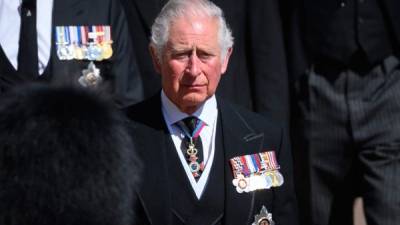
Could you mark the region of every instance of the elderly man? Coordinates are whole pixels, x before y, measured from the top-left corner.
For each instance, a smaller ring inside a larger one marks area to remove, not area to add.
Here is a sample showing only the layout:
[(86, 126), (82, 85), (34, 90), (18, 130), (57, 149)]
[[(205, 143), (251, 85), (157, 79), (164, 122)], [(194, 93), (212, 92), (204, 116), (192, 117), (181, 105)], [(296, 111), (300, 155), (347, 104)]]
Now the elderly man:
[(143, 102), (126, 109), (127, 114), (132, 121), (131, 125), (144, 165), (144, 177), (142, 186), (138, 192), (141, 203), (138, 210), (143, 212), (139, 224), (186, 224), (197, 225), (220, 224), (232, 225), (269, 224), (290, 225), (297, 224), (296, 204), (293, 190), (291, 156), (286, 134), (281, 125), (250, 112), (233, 106), (214, 95), (222, 74), (226, 71), (232, 50), (233, 39), (220, 9), (209, 0), (171, 0), (164, 7), (153, 24), (150, 48), (155, 68), (161, 74), (162, 92)]

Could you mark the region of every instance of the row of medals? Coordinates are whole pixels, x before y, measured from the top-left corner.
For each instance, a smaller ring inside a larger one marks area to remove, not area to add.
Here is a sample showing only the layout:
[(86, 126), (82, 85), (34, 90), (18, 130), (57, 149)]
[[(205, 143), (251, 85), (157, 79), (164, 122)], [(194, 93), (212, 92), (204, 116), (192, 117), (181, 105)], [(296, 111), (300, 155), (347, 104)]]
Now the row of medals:
[(82, 60), (84, 59), (92, 61), (100, 61), (105, 59), (109, 59), (112, 56), (113, 52), (111, 44), (112, 44), (112, 41), (106, 41), (101, 43), (91, 42), (87, 44), (80, 44), (74, 43), (70, 44), (64, 43), (57, 43), (57, 54), (60, 60), (71, 60), (73, 59)]
[(234, 185), (236, 186), (241, 190), (245, 192), (249, 192), (262, 189), (268, 189), (272, 187), (276, 187), (280, 186), (284, 183), (284, 179), (281, 173), (277, 170), (271, 170), (273, 171), (268, 171), (253, 175), (249, 177), (246, 177), (242, 174), (238, 174), (236, 180), (235, 178)]
[(111, 26), (98, 25), (96, 26), (57, 26), (55, 31), (56, 36), (57, 54), (60, 60), (70, 60), (75, 59), (80, 60), (99, 61), (110, 58), (113, 53), (112, 47), (111, 30)]

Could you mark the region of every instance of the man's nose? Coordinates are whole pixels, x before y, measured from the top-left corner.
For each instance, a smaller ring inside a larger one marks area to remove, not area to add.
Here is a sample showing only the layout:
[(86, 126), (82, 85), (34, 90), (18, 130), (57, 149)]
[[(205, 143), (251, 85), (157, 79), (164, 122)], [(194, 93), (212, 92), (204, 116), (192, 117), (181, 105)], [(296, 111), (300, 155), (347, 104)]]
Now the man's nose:
[(189, 62), (187, 68), (187, 72), (194, 76), (198, 76), (201, 72), (200, 64), (202, 63), (200, 61), (196, 54), (192, 54), (189, 59)]

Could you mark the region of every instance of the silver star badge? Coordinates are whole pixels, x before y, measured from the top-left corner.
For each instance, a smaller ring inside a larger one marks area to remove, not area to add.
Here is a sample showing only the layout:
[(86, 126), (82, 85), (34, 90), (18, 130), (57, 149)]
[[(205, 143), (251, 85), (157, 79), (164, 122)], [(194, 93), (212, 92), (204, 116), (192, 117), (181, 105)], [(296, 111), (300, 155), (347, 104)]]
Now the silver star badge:
[(85, 69), (82, 71), (82, 75), (78, 80), (81, 85), (85, 87), (94, 87), (98, 86), (101, 82), (102, 81), (102, 77), (100, 75), (100, 69), (97, 68), (93, 62), (90, 62), (87, 69)]
[(259, 214), (255, 215), (255, 221), (251, 224), (254, 225), (275, 225), (274, 221), (272, 219), (272, 214), (268, 212), (268, 211), (265, 206), (263, 206)]

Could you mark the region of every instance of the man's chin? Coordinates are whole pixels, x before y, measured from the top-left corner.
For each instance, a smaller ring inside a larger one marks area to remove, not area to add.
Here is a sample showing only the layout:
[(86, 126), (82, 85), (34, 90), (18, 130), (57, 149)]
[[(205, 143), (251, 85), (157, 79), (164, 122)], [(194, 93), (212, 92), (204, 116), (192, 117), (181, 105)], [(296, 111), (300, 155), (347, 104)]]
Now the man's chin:
[(203, 104), (205, 102), (207, 98), (206, 96), (194, 93), (191, 93), (184, 96), (183, 97), (181, 102), (182, 104), (182, 106), (193, 108), (196, 108)]
[(189, 105), (189, 104), (193, 105), (197, 105), (202, 103), (206, 100), (206, 96), (204, 94), (196, 93), (192, 92), (192, 93), (185, 94), (182, 99), (183, 99), (183, 101)]

